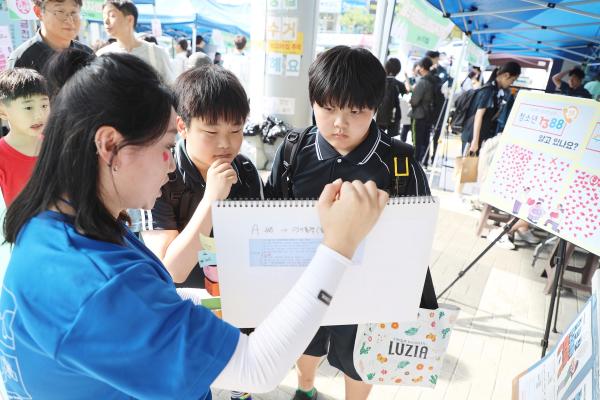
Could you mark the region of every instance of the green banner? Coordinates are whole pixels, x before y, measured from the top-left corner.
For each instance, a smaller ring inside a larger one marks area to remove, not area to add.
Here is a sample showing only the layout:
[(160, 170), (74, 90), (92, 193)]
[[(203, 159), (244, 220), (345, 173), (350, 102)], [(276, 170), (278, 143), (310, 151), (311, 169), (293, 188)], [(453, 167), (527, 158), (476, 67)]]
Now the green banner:
[(484, 67), (488, 65), (487, 53), (479, 47), (470, 39), (469, 40), (467, 46), (465, 59), (470, 65), (474, 65)]
[(453, 26), (451, 21), (442, 17), (441, 13), (423, 0), (399, 0), (396, 7), (394, 22), (391, 33), (391, 37), (392, 41), (405, 41), (412, 45), (427, 49), (436, 49), (441, 41), (445, 39), (451, 31)]
[(83, 6), (81, 10), (82, 19), (87, 20), (97, 20), (102, 21), (103, 17), (102, 16), (102, 6), (104, 2), (103, 0), (83, 0)]

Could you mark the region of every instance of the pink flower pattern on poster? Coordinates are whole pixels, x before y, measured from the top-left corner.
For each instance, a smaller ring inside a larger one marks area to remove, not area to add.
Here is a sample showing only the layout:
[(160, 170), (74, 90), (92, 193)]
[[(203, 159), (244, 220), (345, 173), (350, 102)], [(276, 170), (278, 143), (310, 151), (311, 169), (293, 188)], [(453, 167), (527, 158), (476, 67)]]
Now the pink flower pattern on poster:
[(576, 238), (583, 238), (587, 239), (600, 231), (600, 177), (578, 169), (575, 172), (575, 177), (569, 188), (569, 190), (565, 197), (564, 209), (566, 216), (563, 229)]
[(533, 152), (517, 145), (512, 144), (505, 147), (502, 152), (493, 176), (491, 188), (493, 193), (498, 195), (508, 200), (512, 200), (516, 198), (518, 192), (522, 191), (522, 184), (525, 174), (528, 169), (533, 156)]
[(535, 200), (541, 199), (545, 208), (553, 207), (555, 198), (558, 194), (559, 189), (562, 187), (565, 176), (569, 169), (570, 163), (555, 156), (538, 153), (528, 174), (527, 181), (531, 188), (531, 194), (537, 197)]

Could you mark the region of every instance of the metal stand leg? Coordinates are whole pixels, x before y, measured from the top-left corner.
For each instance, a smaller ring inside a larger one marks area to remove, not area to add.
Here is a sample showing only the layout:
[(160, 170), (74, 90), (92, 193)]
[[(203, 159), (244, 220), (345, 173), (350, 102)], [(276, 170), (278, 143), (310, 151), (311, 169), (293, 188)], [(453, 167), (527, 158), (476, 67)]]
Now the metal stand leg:
[(567, 241), (560, 239), (556, 258), (555, 259), (555, 273), (551, 293), (551, 298), (544, 336), (541, 342), (542, 348), (542, 357), (545, 356), (548, 346), (548, 342), (556, 300), (559, 284), (564, 267)]
[(506, 234), (512, 229), (512, 227), (520, 220), (517, 218), (513, 218), (509, 223), (505, 225), (502, 232), (476, 257), (464, 270), (460, 271), (456, 279), (437, 296), (438, 301), (456, 282), (458, 282), (487, 252), (493, 247), (493, 245), (497, 242)]
[(558, 241), (558, 237), (554, 236), (552, 236), (536, 246), (534, 252), (532, 262), (532, 267), (534, 267), (540, 254), (545, 247), (554, 244), (554, 242)]

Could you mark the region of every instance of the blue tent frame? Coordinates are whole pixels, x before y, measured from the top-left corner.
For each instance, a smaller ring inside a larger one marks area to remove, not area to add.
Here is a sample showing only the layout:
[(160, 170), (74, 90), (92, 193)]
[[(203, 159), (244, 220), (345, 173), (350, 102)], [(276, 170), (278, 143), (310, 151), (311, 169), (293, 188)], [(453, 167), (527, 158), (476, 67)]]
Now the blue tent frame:
[(470, 1), (452, 0), (426, 0), (442, 12), (445, 17), (450, 19), (478, 45), (490, 54), (495, 53), (506, 53), (558, 59), (589, 65), (600, 65), (600, 0), (555, 0), (551, 2), (540, 0), (474, 0)]
[[(250, 27), (246, 17), (249, 15), (249, 9), (246, 13), (241, 6), (221, 4), (213, 0), (192, 0), (191, 2), (194, 7), (195, 12), (188, 15), (172, 15), (141, 12), (138, 18), (138, 24), (137, 29), (142, 32), (151, 31), (151, 26), (152, 20), (156, 18), (160, 20), (164, 33), (174, 37), (191, 36), (193, 31), (192, 26), (196, 26), (197, 32), (209, 38), (213, 29), (217, 29), (234, 34), (240, 34), (250, 37)], [(136, 5), (156, 5), (156, 0), (134, 0)], [(234, 15), (244, 15), (236, 21)], [(93, 22), (103, 22), (94, 20)]]

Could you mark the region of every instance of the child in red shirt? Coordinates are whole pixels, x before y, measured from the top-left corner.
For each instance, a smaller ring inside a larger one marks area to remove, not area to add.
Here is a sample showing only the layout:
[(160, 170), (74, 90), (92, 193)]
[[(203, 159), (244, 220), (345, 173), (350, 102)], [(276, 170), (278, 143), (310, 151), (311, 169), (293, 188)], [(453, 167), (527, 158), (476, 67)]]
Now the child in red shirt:
[(49, 114), (50, 104), (45, 80), (39, 73), (31, 69), (17, 68), (0, 72), (0, 118), (8, 121), (10, 129), (8, 135), (0, 139), (0, 189), (3, 195), (5, 204), (8, 207), (26, 184), (33, 170), (39, 152), (43, 129)]

